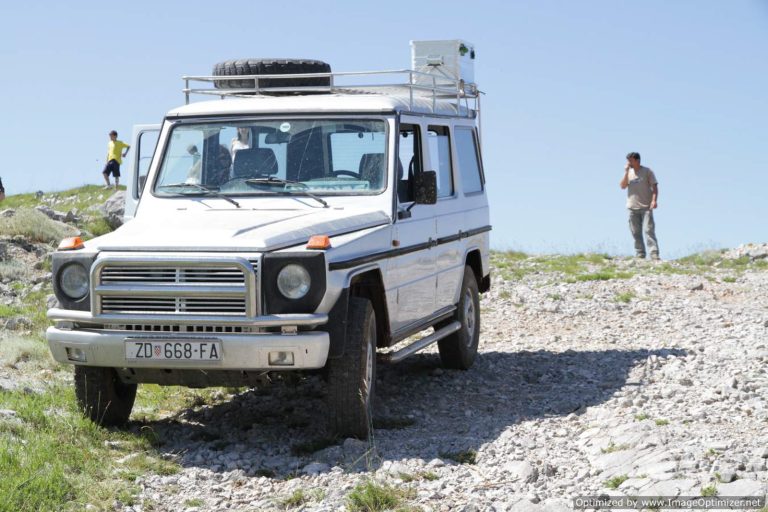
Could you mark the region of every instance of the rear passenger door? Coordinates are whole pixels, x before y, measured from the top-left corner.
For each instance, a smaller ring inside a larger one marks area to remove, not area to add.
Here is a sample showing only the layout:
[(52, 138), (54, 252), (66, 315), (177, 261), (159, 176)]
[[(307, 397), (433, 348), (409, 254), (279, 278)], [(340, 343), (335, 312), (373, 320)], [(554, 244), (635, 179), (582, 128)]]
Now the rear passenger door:
[(390, 313), (395, 312), (392, 316), (393, 331), (403, 330), (413, 326), (434, 313), (436, 281), (435, 268), (435, 252), (432, 247), (436, 239), (434, 212), (434, 205), (414, 204), (412, 181), (414, 176), (424, 170), (423, 146), (424, 134), (418, 120), (402, 117), (398, 135), (395, 184), (396, 188), (397, 216), (393, 232), (393, 248), (402, 250), (403, 254), (393, 258), (389, 272), (397, 291), (388, 303)]
[(436, 289), (435, 308), (439, 310), (453, 306), (457, 300), (457, 293), (463, 277), (464, 255), (458, 234), (464, 224), (464, 213), (461, 207), (461, 202), (457, 193), (452, 150), (453, 142), (449, 123), (430, 123), (427, 127), (427, 164), (427, 169), (435, 171), (437, 175), (438, 191), (438, 202), (432, 206), (435, 218), (437, 246), (433, 250), (435, 254), (436, 276)]

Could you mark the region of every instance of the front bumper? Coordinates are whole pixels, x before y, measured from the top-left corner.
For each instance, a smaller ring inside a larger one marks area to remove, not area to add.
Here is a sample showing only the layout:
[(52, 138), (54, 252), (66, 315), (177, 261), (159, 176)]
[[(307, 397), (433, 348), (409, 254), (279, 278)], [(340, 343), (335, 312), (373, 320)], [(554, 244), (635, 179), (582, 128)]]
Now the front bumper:
[[(151, 332), (134, 332), (118, 330), (84, 329), (65, 329), (49, 326), (46, 336), (50, 349), (55, 360), (62, 363), (117, 368), (147, 368), (225, 370), (267, 370), (314, 369), (321, 368), (325, 365), (329, 349), (329, 334), (322, 331), (301, 331), (294, 334), (266, 333), (208, 333), (204, 334)], [(220, 361), (177, 361), (161, 360), (139, 361), (126, 359), (125, 344), (126, 340), (155, 340), (170, 341), (191, 339), (212, 340), (221, 340), (222, 354)], [(269, 352), (292, 352), (294, 365), (269, 365)], [(85, 357), (85, 362), (69, 359), (73, 349), (79, 349)]]

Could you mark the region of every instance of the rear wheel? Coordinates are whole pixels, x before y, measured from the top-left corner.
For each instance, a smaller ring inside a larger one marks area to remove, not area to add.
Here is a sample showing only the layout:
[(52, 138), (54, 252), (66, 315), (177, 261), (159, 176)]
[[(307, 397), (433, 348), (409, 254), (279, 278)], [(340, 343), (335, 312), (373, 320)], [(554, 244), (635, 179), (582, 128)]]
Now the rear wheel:
[(126, 384), (121, 381), (113, 368), (93, 367), (77, 365), (75, 369), (74, 379), (76, 396), (78, 404), (85, 414), (94, 422), (102, 426), (121, 426), (127, 423), (134, 403), (137, 390), (137, 384)]
[(443, 365), (448, 368), (468, 370), (473, 364), (477, 353), (479, 343), (480, 325), (479, 291), (474, 272), (470, 267), (466, 265), (463, 279), (457, 312), (453, 318), (435, 328), (439, 328), (453, 321), (459, 321), (461, 325), (460, 329), (454, 333), (438, 341), (439, 352)]
[(372, 430), (373, 403), (376, 372), (376, 324), (375, 315), (370, 300), (356, 297), (350, 297), (347, 316), (347, 331), (343, 356), (329, 360), (327, 364), (328, 374), (328, 422), (331, 433), (341, 437), (354, 437), (365, 439), (369, 436)]

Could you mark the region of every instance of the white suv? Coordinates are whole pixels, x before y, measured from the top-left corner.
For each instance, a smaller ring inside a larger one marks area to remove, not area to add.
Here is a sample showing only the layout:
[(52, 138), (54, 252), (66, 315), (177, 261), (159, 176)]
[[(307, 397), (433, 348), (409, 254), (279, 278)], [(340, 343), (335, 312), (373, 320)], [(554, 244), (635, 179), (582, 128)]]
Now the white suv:
[[(437, 341), (444, 366), (467, 370), (476, 358), (480, 327), (478, 294), (489, 290), (489, 214), (479, 140), (477, 91), (458, 80), (430, 77), (412, 70), (389, 72), (407, 78), (406, 84), (337, 85), (347, 74), (335, 74), (315, 61), (230, 61), (216, 67), (215, 77), (186, 77), (186, 94), (217, 94), (227, 99), (187, 104), (168, 113), (157, 135), (150, 127), (137, 130), (125, 217), (133, 219), (110, 234), (87, 241), (67, 239), (53, 257), (53, 283), (60, 306), (47, 312), (55, 324), (46, 335), (55, 360), (75, 365), (76, 398), (86, 414), (98, 424), (119, 425), (128, 421), (139, 382), (189, 386), (248, 385), (265, 371), (324, 369), (328, 382), (328, 418), (331, 431), (339, 435), (365, 437), (370, 433), (376, 362), (395, 362)], [(380, 74), (351, 74), (356, 81), (380, 81)], [(414, 341), (414, 336), (432, 327), (435, 331)], [(202, 89), (191, 89), (189, 83), (203, 83)]]

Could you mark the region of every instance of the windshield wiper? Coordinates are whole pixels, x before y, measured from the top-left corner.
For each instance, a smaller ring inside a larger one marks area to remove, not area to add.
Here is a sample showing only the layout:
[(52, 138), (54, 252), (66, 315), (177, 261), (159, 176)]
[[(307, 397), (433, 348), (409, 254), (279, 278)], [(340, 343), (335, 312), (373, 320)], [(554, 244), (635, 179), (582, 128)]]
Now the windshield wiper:
[[(245, 183), (256, 185), (271, 184), (277, 184), (285, 186), (288, 185), (299, 185), (305, 189), (309, 188), (306, 184), (295, 180), (288, 180), (271, 176), (270, 177), (245, 179)], [(309, 197), (321, 203), (325, 208), (329, 208), (329, 204), (319, 196), (307, 190), (285, 190), (284, 188), (283, 192), (288, 195), (300, 195)]]
[(164, 188), (167, 187), (195, 188), (204, 192), (209, 195), (215, 196), (223, 199), (234, 205), (238, 208), (241, 208), (240, 204), (233, 199), (219, 192), (195, 183), (180, 182), (180, 183), (169, 184), (165, 185), (159, 185)]

